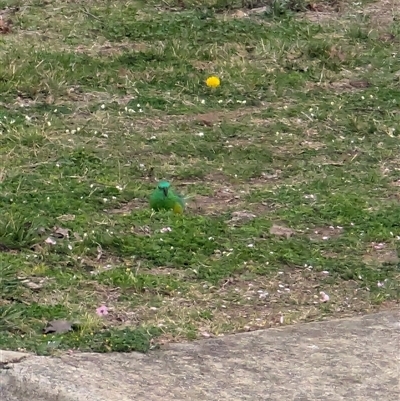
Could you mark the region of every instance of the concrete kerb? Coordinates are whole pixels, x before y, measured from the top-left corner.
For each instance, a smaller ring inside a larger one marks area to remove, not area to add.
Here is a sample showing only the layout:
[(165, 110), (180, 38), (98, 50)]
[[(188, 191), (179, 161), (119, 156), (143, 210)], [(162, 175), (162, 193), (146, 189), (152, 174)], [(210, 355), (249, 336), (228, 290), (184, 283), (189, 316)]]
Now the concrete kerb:
[(400, 309), (387, 312), (342, 320), (297, 325), (205, 340), (184, 344), (174, 344), (164, 349), (146, 354), (75, 354), (52, 358), (0, 351), (0, 393), (2, 401), (112, 401), (116, 400), (157, 401), (251, 400), (342, 401), (374, 401), (381, 399), (388, 401), (398, 401), (400, 397)]

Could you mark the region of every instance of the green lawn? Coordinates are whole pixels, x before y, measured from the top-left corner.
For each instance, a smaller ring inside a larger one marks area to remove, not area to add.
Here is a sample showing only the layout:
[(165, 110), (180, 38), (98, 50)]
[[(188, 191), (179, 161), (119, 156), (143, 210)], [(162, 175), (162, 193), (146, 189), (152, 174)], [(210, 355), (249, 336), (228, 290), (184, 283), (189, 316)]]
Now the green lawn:
[[(0, 10), (14, 5), (20, 8), (3, 10), (0, 46), (0, 346), (49, 354), (68, 349), (107, 351), (146, 350), (159, 344), (357, 314), (394, 307), (400, 300), (400, 36), (399, 1), (343, 5), (317, 3), (322, 12), (295, 12), (287, 8), (305, 9), (305, 2), (276, 5), (263, 12), (237, 11), (235, 1), (213, 0), (204, 5), (199, 1), (72, 1), (0, 0)], [(160, 178), (169, 180), (175, 189), (191, 198), (184, 215), (151, 211), (147, 199)], [(60, 334), (42, 334), (49, 321), (63, 319), (73, 323), (73, 331)], [(213, 90), (204, 83), (211, 74), (220, 77), (221, 85)], [(107, 314), (100, 316), (95, 311), (104, 304)], [(11, 31), (3, 28), (12, 20)]]

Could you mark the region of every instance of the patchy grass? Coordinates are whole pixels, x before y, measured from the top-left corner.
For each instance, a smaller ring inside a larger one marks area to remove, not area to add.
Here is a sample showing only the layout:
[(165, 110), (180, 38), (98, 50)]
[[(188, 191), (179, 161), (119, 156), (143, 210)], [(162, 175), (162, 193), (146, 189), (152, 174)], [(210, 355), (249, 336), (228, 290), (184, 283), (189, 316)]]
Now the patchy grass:
[[(35, 1), (0, 1), (4, 21), (13, 21), (0, 38), (0, 210), (0, 343), (12, 349), (24, 349), (46, 354), (68, 349), (107, 351), (145, 350), (157, 344), (368, 312), (393, 307), (399, 300), (400, 203), (399, 111), (400, 31), (397, 1), (336, 7), (334, 2), (315, 3), (306, 13), (296, 14), (290, 1), (276, 9), (234, 11), (240, 3), (161, 2), (90, 1), (83, 3), (58, 0), (45, 4)], [(147, 200), (158, 179), (168, 178), (179, 191), (192, 197), (183, 216), (151, 212)], [(42, 334), (47, 322), (65, 318), (75, 326), (72, 332)], [(222, 85), (213, 91), (203, 83), (213, 73), (221, 78)], [(95, 309), (105, 304), (108, 314), (98, 316)], [(317, 5), (325, 11), (316, 13)]]

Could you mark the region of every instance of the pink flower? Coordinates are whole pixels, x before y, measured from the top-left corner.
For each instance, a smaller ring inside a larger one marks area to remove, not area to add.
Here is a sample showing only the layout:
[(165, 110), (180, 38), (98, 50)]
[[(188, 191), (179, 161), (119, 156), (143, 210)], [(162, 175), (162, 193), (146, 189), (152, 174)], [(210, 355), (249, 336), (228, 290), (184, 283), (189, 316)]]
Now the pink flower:
[(104, 305), (101, 306), (96, 309), (96, 311), (97, 315), (102, 316), (107, 315), (108, 313), (108, 308)]
[(324, 303), (329, 301), (330, 299), (329, 295), (322, 291), (320, 293), (320, 302)]

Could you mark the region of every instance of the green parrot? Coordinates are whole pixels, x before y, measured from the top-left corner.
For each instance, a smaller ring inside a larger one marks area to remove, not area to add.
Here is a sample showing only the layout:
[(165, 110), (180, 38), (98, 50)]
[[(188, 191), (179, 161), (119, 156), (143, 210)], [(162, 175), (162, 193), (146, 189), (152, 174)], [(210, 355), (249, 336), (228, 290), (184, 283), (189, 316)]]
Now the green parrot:
[(173, 210), (177, 214), (182, 214), (184, 210), (185, 206), (185, 199), (173, 191), (169, 182), (167, 181), (159, 181), (157, 188), (153, 192), (150, 197), (150, 207), (156, 211), (163, 209), (168, 210)]

